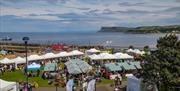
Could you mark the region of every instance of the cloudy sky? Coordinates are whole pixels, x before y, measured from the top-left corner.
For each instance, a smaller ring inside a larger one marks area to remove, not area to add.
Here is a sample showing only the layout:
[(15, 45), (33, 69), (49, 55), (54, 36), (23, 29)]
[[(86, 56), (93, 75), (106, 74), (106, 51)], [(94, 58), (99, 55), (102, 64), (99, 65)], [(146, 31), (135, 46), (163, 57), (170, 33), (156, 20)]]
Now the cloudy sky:
[(81, 31), (79, 32), (95, 31), (99, 30), (103, 26), (128, 26), (128, 27), (156, 25), (165, 25), (180, 24), (180, 0), (0, 0), (0, 32), (74, 32)]

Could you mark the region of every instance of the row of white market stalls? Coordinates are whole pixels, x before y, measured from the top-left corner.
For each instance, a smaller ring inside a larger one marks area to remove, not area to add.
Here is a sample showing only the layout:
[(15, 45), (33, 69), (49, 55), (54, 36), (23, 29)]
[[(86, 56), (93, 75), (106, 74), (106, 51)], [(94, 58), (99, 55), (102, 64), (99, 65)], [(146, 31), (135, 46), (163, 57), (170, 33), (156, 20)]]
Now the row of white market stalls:
[[(86, 53), (89, 54), (93, 54), (93, 55), (88, 56), (90, 57), (90, 59), (94, 60), (109, 59), (133, 59), (133, 56), (131, 56), (125, 53), (119, 53), (111, 54), (105, 53), (101, 53), (99, 52), (102, 52), (101, 51), (94, 48), (88, 50), (86, 50)], [(68, 57), (82, 55), (84, 55), (84, 53), (80, 51), (76, 50), (74, 50), (70, 52), (66, 52), (66, 51), (55, 54), (51, 52), (52, 53), (47, 53), (43, 55), (32, 55), (28, 56), (28, 61), (34, 61), (39, 60), (50, 59), (55, 58)], [(25, 63), (25, 61), (26, 63), (25, 58), (19, 57), (12, 59), (5, 58), (1, 60), (0, 59), (0, 64), (14, 64), (12, 63), (18, 64)], [(128, 49), (127, 52), (131, 52), (139, 54), (144, 54), (144, 51), (140, 51), (139, 49)], [(99, 53), (99, 55), (94, 54), (94, 53)]]
[(125, 53), (117, 52), (119, 53), (111, 54), (107, 53), (103, 53), (97, 54), (89, 55), (89, 58), (92, 60), (100, 60), (113, 59), (133, 59), (133, 56), (131, 56)]
[[(106, 53), (94, 54), (89, 56), (89, 57), (92, 61), (96, 61), (97, 62), (101, 65), (105, 67), (106, 71), (111, 72), (116, 72), (121, 71), (121, 72), (134, 70), (138, 69), (142, 69), (141, 68), (140, 62), (136, 61), (132, 61), (134, 60), (134, 57), (125, 53), (117, 52), (119, 53), (112, 54)], [(113, 61), (106, 61), (108, 60), (115, 60)], [(120, 61), (123, 60), (125, 61)]]
[[(31, 55), (27, 57), (28, 61), (35, 61), (49, 59), (57, 58), (66, 57), (77, 56), (85, 54), (84, 53), (77, 50), (76, 50), (69, 52), (64, 52), (66, 51), (55, 54), (51, 52), (52, 53), (47, 53), (43, 55), (39, 56), (40, 55)], [(0, 60), (0, 64), (21, 64), (26, 62), (25, 58), (19, 57), (19, 56), (13, 59), (3, 58), (5, 59)]]

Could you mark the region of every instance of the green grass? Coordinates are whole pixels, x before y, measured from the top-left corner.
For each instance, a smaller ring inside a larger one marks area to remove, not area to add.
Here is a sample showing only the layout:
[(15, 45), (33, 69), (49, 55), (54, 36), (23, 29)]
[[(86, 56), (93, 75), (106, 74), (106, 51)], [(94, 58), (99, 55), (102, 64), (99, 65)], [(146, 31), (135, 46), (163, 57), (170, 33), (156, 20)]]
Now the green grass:
[[(97, 85), (101, 85), (110, 84), (114, 84), (114, 80), (104, 79), (103, 78), (102, 82), (98, 82)], [(123, 78), (122, 81), (127, 81), (127, 78)]]
[(113, 84), (114, 80), (104, 79), (103, 78), (102, 82), (98, 82), (97, 85), (102, 85), (109, 84)]
[[(5, 72), (4, 75), (0, 75), (0, 79), (6, 80), (9, 81), (25, 81), (25, 75), (21, 72), (23, 71), (17, 70), (19, 71), (11, 72)], [(48, 85), (48, 80), (45, 80), (40, 77), (29, 77), (28, 79), (30, 83), (33, 83), (34, 81), (38, 83), (40, 87), (49, 87), (52, 85)]]

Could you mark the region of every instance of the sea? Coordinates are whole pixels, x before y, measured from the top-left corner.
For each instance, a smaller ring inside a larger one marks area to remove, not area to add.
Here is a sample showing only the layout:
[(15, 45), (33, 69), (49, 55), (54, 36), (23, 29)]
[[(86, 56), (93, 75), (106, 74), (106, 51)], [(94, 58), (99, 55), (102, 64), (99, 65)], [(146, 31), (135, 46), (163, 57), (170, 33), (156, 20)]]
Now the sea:
[[(34, 33), (24, 32), (0, 32), (0, 38), (2, 38), (7, 37), (7, 36), (12, 38), (12, 41), (5, 41), (8, 42), (19, 43), (23, 43), (22, 38), (24, 37), (28, 37), (31, 39), (27, 42), (31, 43), (46, 44), (50, 44), (61, 43), (69, 45), (88, 46), (100, 46), (119, 47), (127, 47), (131, 45), (132, 45), (135, 47), (143, 47), (148, 45), (148, 46), (152, 47), (152, 48), (156, 46), (157, 42), (157, 38), (158, 39), (161, 37), (165, 36), (165, 34), (136, 34), (118, 33), (114, 33), (116, 32), (110, 33), (99, 32), (89, 33), (68, 33), (50, 32), (44, 32), (39, 33), (33, 32)], [(180, 34), (178, 34), (177, 35), (180, 39)]]

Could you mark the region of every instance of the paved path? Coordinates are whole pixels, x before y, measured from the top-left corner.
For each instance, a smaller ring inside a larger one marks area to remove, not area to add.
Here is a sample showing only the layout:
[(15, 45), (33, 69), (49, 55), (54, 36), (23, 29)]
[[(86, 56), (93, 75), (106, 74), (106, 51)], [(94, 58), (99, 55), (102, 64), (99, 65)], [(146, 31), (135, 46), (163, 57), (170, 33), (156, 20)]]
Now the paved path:
[[(115, 87), (111, 87), (110, 84), (105, 84), (107, 85), (97, 86), (96, 91), (115, 91), (113, 90), (114, 88)], [(56, 89), (55, 87), (42, 87), (38, 88), (34, 88), (33, 91), (56, 91)], [(58, 90), (57, 91), (66, 91), (65, 88), (58, 88)], [(127, 83), (128, 82), (123, 82), (123, 84), (119, 87), (124, 87)], [(122, 91), (124, 90), (119, 90)], [(77, 91), (79, 91), (78, 89)]]
[[(56, 89), (55, 87), (39, 87), (41, 88), (33, 89), (33, 91), (56, 91)], [(98, 89), (95, 91), (113, 91), (113, 88), (111, 88), (104, 86), (100, 86), (96, 88)], [(58, 88), (58, 90), (57, 91), (67, 91), (63, 88)], [(78, 89), (78, 91), (79, 91), (79, 90)]]

